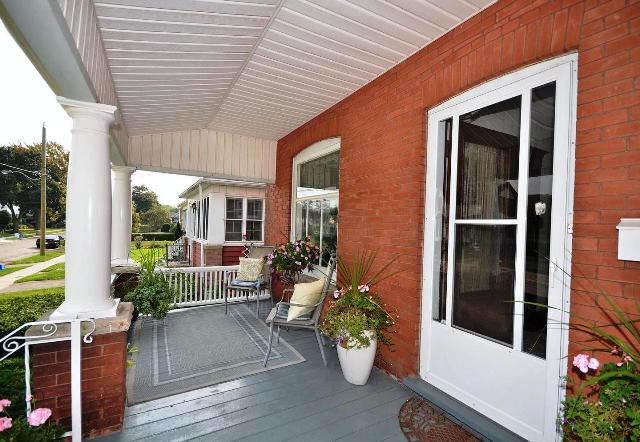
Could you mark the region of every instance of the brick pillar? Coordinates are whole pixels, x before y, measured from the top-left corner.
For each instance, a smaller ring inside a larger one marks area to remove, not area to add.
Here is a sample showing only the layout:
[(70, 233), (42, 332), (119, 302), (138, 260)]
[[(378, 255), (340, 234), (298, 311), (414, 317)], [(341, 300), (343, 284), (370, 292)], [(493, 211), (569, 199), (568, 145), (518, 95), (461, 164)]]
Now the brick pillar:
[(222, 265), (223, 261), (223, 246), (219, 245), (205, 245), (204, 250), (204, 261), (203, 265), (208, 266), (218, 266)]
[[(120, 303), (117, 317), (96, 320), (96, 329), (93, 335), (93, 343), (82, 343), (82, 419), (83, 437), (96, 437), (121, 430), (124, 417), (126, 387), (127, 332), (131, 322), (132, 303)], [(71, 379), (70, 342), (60, 342), (32, 346), (32, 379), (33, 395), (39, 407), (51, 408), (53, 418), (67, 428), (71, 426)]]

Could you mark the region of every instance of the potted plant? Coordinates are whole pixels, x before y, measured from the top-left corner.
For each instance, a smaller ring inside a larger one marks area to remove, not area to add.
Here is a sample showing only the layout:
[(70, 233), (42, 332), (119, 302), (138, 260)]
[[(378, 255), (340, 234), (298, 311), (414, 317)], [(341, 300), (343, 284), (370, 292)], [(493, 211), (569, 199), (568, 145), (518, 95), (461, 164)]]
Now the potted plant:
[(356, 385), (365, 385), (368, 379), (375, 359), (378, 341), (390, 345), (390, 339), (384, 332), (395, 323), (394, 317), (384, 308), (384, 304), (374, 290), (376, 284), (398, 273), (387, 271), (395, 259), (385, 264), (376, 272), (372, 271), (377, 252), (364, 252), (356, 254), (349, 266), (339, 256), (338, 261), (338, 287), (334, 294), (334, 298), (327, 312), (321, 328), (324, 333), (336, 342), (339, 359), (343, 374), (347, 381)]
[(320, 251), (318, 246), (313, 244), (310, 237), (280, 245), (275, 248), (273, 252), (265, 257), (266, 263), (272, 267), (272, 271), (278, 275), (282, 281), (289, 284), (297, 282), (301, 273), (305, 270), (312, 270), (314, 265), (318, 260)]
[(125, 296), (125, 301), (132, 302), (136, 310), (139, 314), (148, 315), (156, 319), (164, 319), (175, 299), (176, 292), (169, 284), (164, 275), (160, 272), (156, 271), (156, 267), (159, 256), (155, 249), (150, 249), (149, 253), (143, 254), (140, 260), (140, 272), (137, 286)]

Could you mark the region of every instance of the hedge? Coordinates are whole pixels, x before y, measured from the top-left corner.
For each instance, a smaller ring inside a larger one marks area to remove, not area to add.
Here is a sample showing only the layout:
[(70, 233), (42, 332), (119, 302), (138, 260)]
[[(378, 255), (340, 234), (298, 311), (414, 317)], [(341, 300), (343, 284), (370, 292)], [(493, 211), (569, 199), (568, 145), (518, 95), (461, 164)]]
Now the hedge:
[(161, 241), (165, 240), (172, 241), (175, 239), (175, 234), (172, 232), (152, 232), (144, 233), (132, 233), (132, 241), (135, 241), (137, 236), (141, 236), (143, 241)]
[(47, 289), (31, 290), (19, 292), (0, 294), (0, 336), (3, 336), (25, 323), (39, 320), (43, 314), (58, 307), (64, 300), (64, 287), (56, 287)]

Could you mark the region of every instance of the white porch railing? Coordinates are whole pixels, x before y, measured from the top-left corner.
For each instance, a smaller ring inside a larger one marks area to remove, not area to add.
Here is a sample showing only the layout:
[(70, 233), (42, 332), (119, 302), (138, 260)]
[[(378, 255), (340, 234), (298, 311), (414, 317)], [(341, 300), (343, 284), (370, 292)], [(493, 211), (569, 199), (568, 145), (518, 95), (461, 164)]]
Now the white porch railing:
[[(224, 294), (223, 290), (225, 283), (234, 280), (240, 267), (237, 265), (233, 266), (180, 267), (159, 269), (166, 277), (171, 287), (176, 290), (177, 295), (173, 307), (188, 307), (224, 303)], [(245, 294), (234, 290), (228, 292), (228, 301), (233, 302), (245, 300)], [(270, 295), (266, 289), (260, 293), (260, 299), (268, 298)], [(255, 295), (250, 295), (249, 299), (255, 299)]]
[[(30, 345), (43, 344), (58, 342), (70, 341), (71, 345), (71, 424), (72, 428), (70, 432), (65, 433), (64, 437), (71, 436), (73, 442), (80, 442), (82, 435), (81, 388), (81, 342), (90, 343), (94, 340), (91, 335), (95, 329), (95, 321), (88, 319), (77, 319), (73, 320), (42, 321), (26, 323), (0, 339), (1, 348), (6, 353), (0, 357), (0, 362), (24, 347), (25, 381), (26, 398), (31, 397), (30, 349)], [(26, 412), (28, 417), (31, 412), (31, 401), (26, 400)], [(84, 332), (82, 330), (82, 322), (89, 322), (89, 329)]]

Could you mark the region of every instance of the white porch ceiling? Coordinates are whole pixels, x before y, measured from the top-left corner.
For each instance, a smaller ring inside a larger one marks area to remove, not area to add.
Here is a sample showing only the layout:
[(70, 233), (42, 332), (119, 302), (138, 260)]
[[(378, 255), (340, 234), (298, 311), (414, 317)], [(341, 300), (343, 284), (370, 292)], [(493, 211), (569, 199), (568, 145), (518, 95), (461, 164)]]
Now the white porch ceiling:
[(125, 122), (130, 135), (203, 128), (270, 139), (278, 139), (338, 102), (432, 41), (489, 5), (492, 0), (94, 0), (106, 52)]

